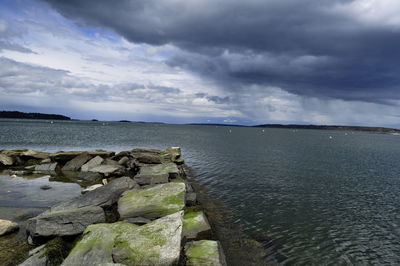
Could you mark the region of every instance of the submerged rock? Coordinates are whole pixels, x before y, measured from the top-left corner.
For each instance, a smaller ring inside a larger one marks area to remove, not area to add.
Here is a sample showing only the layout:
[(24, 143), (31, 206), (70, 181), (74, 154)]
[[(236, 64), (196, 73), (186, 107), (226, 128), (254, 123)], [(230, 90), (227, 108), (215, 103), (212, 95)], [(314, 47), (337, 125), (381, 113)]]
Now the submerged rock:
[(122, 219), (123, 218), (127, 218), (139, 216), (147, 218), (152, 218), (161, 217), (182, 210), (185, 206), (185, 183), (167, 183), (157, 185), (144, 189), (127, 191), (118, 201), (118, 211)]
[(124, 230), (117, 236), (113, 250), (113, 256), (114, 262), (130, 265), (174, 265), (178, 263), (180, 255), (181, 245), (182, 221), (182, 211), (178, 212), (164, 217), (142, 226), (138, 227), (134, 230)]
[(16, 223), (8, 220), (4, 220), (0, 219), (0, 236), (13, 232), (19, 229), (19, 225)]
[(86, 152), (85, 152), (75, 157), (71, 160), (66, 163), (62, 169), (62, 171), (78, 171), (85, 163), (91, 159), (91, 156)]
[(151, 166), (142, 166), (138, 175), (135, 176), (135, 181), (142, 185), (144, 185), (166, 183), (168, 182), (169, 178), (175, 178), (179, 176), (179, 170), (176, 165), (177, 164), (171, 163), (162, 163), (164, 164), (160, 164)]
[(207, 237), (211, 236), (211, 228), (205, 215), (202, 211), (193, 211), (189, 210), (191, 211), (186, 212), (183, 218), (183, 225), (184, 223), (183, 232), (183, 236), (190, 240), (195, 239), (207, 238)]
[(50, 163), (48, 164), (44, 164), (36, 165), (34, 169), (37, 172), (44, 173), (48, 173), (55, 172), (57, 170), (58, 164), (56, 163)]
[(205, 265), (210, 266), (227, 266), (224, 255), (222, 249), (218, 241), (204, 240), (200, 241), (188, 242), (185, 246), (186, 265), (191, 266)]
[(88, 225), (105, 222), (105, 215), (103, 209), (97, 206), (90, 206), (81, 208), (55, 211), (42, 213), (38, 216), (27, 221), (27, 229), (32, 238), (39, 237), (62, 236), (75, 235), (83, 232)]
[(81, 171), (85, 172), (89, 171), (90, 168), (100, 165), (104, 160), (102, 157), (98, 156), (94, 157), (94, 158), (90, 160), (81, 167)]

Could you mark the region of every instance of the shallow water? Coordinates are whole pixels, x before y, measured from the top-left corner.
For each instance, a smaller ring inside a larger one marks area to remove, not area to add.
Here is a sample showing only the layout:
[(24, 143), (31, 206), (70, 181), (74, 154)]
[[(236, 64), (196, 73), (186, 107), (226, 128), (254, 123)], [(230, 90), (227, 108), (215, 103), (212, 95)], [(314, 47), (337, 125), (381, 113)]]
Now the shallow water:
[(60, 121), (28, 121), (0, 120), (0, 149), (29, 148), (47, 151), (68, 150), (104, 149), (118, 151), (136, 147), (165, 148), (169, 146), (181, 146), (188, 165), (195, 169), (198, 183), (208, 188), (208, 193), (220, 200), (232, 211), (228, 218), (238, 224), (247, 235), (263, 243), (270, 253), (265, 260), (289, 265), (386, 264), (400, 264), (400, 163), (400, 136), (359, 132), (270, 129), (226, 127), (202, 126), (160, 125), (149, 124)]

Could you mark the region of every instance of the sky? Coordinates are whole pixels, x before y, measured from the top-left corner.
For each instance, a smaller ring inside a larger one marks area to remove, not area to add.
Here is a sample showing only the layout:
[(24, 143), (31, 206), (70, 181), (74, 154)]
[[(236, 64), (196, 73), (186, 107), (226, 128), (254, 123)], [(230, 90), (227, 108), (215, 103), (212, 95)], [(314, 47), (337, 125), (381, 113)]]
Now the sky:
[(400, 127), (400, 1), (396, 0), (155, 0), (84, 1), (76, 0), (0, 0), (0, 109), (63, 114), (78, 119), (121, 120), (176, 123), (221, 123), (250, 125), (271, 123), (328, 124)]

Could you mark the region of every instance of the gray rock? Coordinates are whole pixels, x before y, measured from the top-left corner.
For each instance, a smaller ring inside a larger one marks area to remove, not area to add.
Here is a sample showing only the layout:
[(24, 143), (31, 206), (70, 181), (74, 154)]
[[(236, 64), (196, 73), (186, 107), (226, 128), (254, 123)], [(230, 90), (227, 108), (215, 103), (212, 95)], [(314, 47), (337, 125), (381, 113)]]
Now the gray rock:
[(52, 163), (48, 164), (44, 164), (36, 165), (34, 169), (36, 171), (34, 172), (43, 173), (48, 173), (55, 172), (57, 170), (58, 164), (56, 163)]
[(140, 216), (147, 218), (155, 218), (164, 216), (182, 210), (185, 206), (184, 196), (185, 196), (185, 183), (167, 183), (153, 186), (145, 189), (133, 190), (128, 191), (122, 195), (118, 202), (118, 211), (122, 219), (123, 218), (127, 218)]
[(82, 233), (88, 225), (105, 222), (105, 215), (103, 209), (97, 206), (90, 206), (88, 207), (48, 212), (43, 213), (38, 216), (27, 221), (27, 229), (33, 238), (38, 237), (63, 236), (74, 235)]
[(81, 208), (89, 206), (94, 206), (107, 207), (112, 205), (117, 202), (121, 194), (127, 190), (137, 187), (137, 183), (128, 177), (122, 177), (113, 180), (109, 183), (96, 189), (79, 196), (75, 198), (61, 203), (51, 207), (50, 212), (65, 210)]
[(32, 150), (29, 150), (22, 152), (20, 155), (21, 158), (25, 160), (34, 159), (38, 159), (42, 160), (50, 158), (49, 157), (49, 153), (41, 152)]
[(195, 206), (197, 203), (197, 194), (194, 192), (190, 192), (186, 194), (186, 202), (188, 206)]
[(85, 172), (89, 171), (90, 168), (100, 165), (104, 160), (102, 157), (98, 156), (94, 157), (94, 158), (90, 160), (81, 167), (81, 171), (87, 171)]
[(48, 190), (52, 188), (52, 187), (48, 185), (44, 185), (39, 188), (43, 190)]
[(142, 226), (131, 229), (127, 228), (117, 235), (112, 254), (114, 262), (130, 265), (176, 265), (179, 260), (181, 247), (182, 221), (182, 211), (178, 212), (164, 217)]
[(86, 152), (85, 152), (75, 157), (71, 160), (66, 163), (62, 169), (62, 171), (77, 171), (87, 162), (91, 159), (91, 156)]
[(0, 236), (13, 232), (19, 229), (19, 225), (16, 223), (11, 221), (5, 220), (0, 219)]
[(226, 261), (220, 244), (218, 241), (204, 240), (186, 243), (185, 247), (186, 265), (191, 266), (207, 265), (208, 266), (227, 266)]
[(136, 217), (134, 218), (128, 218), (127, 220), (128, 222), (133, 224), (140, 225), (146, 224), (150, 222), (151, 222), (151, 220), (143, 217)]
[(116, 161), (108, 158), (106, 158), (103, 163), (105, 165), (118, 165), (120, 164)]
[(77, 178), (85, 181), (94, 182), (99, 182), (103, 179), (103, 175), (99, 174), (101, 173), (93, 172), (80, 172)]
[(173, 163), (165, 163), (156, 165), (148, 166), (141, 166), (139, 174), (134, 177), (135, 181), (139, 183), (137, 184), (143, 185), (156, 184), (167, 183), (170, 177), (171, 178), (175, 178), (179, 176), (179, 170), (175, 164)]
[(131, 154), (138, 162), (148, 164), (158, 164), (162, 163), (162, 159), (161, 155), (162, 151), (153, 149), (135, 149), (131, 151)]
[(106, 176), (115, 175), (121, 175), (125, 172), (125, 168), (119, 165), (100, 165), (93, 167), (88, 170), (90, 172), (94, 172), (102, 174)]
[(98, 188), (104, 186), (101, 184), (96, 184), (91, 186), (90, 186), (86, 188), (81, 191), (81, 194), (85, 194), (86, 193), (94, 190)]
[(212, 234), (210, 225), (205, 215), (202, 211), (193, 211), (191, 210), (186, 212), (183, 218), (183, 225), (184, 223), (183, 232), (183, 236), (187, 238), (185, 239), (192, 240), (205, 239), (210, 238)]
[(118, 162), (119, 165), (126, 165), (126, 164), (129, 160), (130, 159), (126, 156), (122, 157)]
[(51, 159), (48, 158), (46, 159), (41, 160), (41, 164), (47, 163), (51, 163)]
[(13, 165), (14, 161), (13, 158), (2, 153), (0, 153), (0, 166), (2, 165), (6, 166), (10, 166)]

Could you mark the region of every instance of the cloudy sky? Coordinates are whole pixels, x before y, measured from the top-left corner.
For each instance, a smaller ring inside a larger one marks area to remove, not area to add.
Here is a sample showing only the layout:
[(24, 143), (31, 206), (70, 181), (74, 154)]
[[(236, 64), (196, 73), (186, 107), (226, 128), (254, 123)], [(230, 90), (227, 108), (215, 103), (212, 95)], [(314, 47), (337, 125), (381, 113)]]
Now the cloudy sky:
[(195, 122), (251, 124), (270, 123), (295, 123), (400, 126), (400, 0), (148, 0), (91, 1), (69, 0), (0, 0), (0, 109), (58, 113), (81, 119), (156, 121), (179, 123)]

